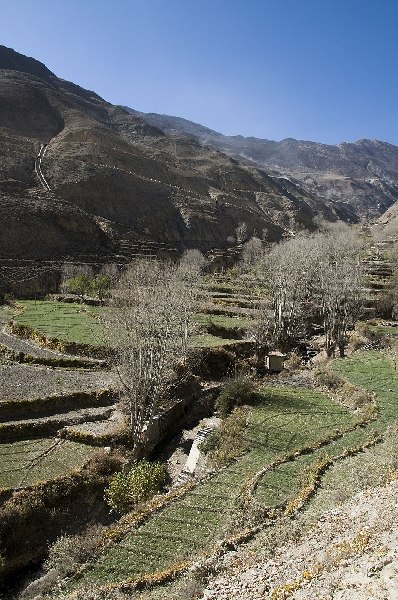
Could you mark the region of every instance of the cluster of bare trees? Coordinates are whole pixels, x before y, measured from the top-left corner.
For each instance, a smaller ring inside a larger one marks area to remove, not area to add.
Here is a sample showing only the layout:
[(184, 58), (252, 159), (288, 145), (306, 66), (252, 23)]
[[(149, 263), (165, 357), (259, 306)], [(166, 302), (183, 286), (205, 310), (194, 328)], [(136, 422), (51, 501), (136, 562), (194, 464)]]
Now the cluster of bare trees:
[(259, 319), (262, 336), (281, 349), (286, 349), (294, 339), (305, 338), (312, 323), (317, 322), (323, 325), (325, 336), (325, 350), (328, 355), (332, 355), (337, 348), (342, 356), (347, 339), (347, 331), (360, 316), (362, 283), (361, 255), (361, 245), (357, 232), (342, 224), (338, 224), (315, 234), (299, 234), (292, 238), (277, 245), (264, 256), (257, 267), (257, 272), (270, 292), (272, 311), (264, 305)]
[[(145, 444), (147, 428), (175, 382), (188, 351), (188, 341), (191, 317), (197, 307), (200, 276), (205, 261), (199, 251), (188, 251), (177, 264), (146, 260), (136, 260), (122, 273), (112, 295), (109, 308), (106, 312), (106, 331), (122, 387), (125, 405), (128, 411), (134, 443), (140, 448)], [(314, 323), (323, 326), (326, 352), (331, 356), (337, 349), (343, 356), (348, 330), (359, 316), (361, 289), (361, 245), (355, 231), (339, 223), (315, 234), (300, 233), (266, 251), (260, 239), (253, 239), (246, 244), (243, 254), (245, 266), (241, 271), (242, 277), (251, 277), (256, 286), (266, 290), (264, 296), (258, 298), (257, 325), (253, 333), (259, 349), (271, 346), (284, 350), (292, 346), (293, 342), (307, 337)]]
[(106, 315), (105, 327), (111, 350), (123, 390), (124, 403), (128, 410), (133, 440), (136, 446), (141, 447), (145, 440), (147, 427), (158, 410), (160, 402), (165, 396), (176, 376), (176, 368), (187, 354), (190, 319), (196, 307), (198, 283), (201, 267), (199, 257), (193, 251), (186, 254), (178, 264), (174, 264), (142, 259), (134, 262), (124, 271), (112, 293), (112, 300)]

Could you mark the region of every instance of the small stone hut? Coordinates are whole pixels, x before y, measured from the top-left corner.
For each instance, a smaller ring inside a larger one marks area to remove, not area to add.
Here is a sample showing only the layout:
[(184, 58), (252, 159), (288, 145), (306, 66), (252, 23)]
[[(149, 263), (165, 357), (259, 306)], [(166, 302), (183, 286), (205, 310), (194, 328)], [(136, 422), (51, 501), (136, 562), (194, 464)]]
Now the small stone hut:
[(284, 368), (284, 362), (287, 358), (287, 355), (277, 352), (272, 352), (267, 355), (265, 359), (266, 368), (272, 372), (281, 372)]

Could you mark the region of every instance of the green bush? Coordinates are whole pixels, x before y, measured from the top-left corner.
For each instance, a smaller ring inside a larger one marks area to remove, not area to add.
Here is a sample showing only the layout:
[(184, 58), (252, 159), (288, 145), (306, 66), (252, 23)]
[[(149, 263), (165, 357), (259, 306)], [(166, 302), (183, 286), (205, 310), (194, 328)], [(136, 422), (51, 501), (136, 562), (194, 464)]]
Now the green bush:
[(216, 408), (222, 418), (225, 418), (237, 406), (241, 406), (250, 402), (254, 389), (254, 383), (248, 378), (242, 378), (233, 381), (226, 385), (216, 401)]
[(152, 463), (143, 460), (134, 464), (130, 471), (117, 473), (106, 490), (104, 497), (106, 502), (115, 510), (120, 513), (128, 512), (136, 504), (148, 500), (156, 494), (160, 489), (165, 480), (166, 476), (164, 466), (160, 463), (156, 462)]

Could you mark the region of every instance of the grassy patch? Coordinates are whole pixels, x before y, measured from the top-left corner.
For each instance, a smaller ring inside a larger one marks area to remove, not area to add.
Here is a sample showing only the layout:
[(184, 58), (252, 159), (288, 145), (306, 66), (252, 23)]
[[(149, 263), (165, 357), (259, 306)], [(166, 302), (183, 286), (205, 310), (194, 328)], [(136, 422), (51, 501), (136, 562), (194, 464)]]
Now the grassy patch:
[(92, 447), (79, 443), (53, 438), (34, 438), (8, 443), (0, 443), (0, 488), (4, 487), (11, 488), (29, 485), (39, 481), (45, 481), (65, 474), (83, 464), (95, 451)]
[[(103, 344), (102, 327), (98, 319), (92, 314), (93, 308), (81, 304), (77, 304), (47, 301), (21, 301), (18, 303), (26, 309), (22, 312), (14, 317), (14, 321), (19, 324), (29, 326), (42, 333), (50, 337), (77, 343), (93, 345), (94, 346)], [(99, 312), (102, 307), (95, 307), (95, 313)]]
[(286, 453), (299, 448), (326, 435), (330, 432), (348, 425), (352, 420), (352, 415), (345, 409), (332, 401), (317, 390), (297, 388), (284, 388), (264, 387), (260, 391), (256, 408), (252, 417), (252, 423), (248, 430), (249, 441), (253, 447), (267, 448), (267, 453), (270, 459), (280, 453)]
[(383, 334), (389, 336), (393, 336), (398, 337), (398, 327), (378, 325), (369, 325), (368, 327), (370, 331), (377, 333)]
[[(327, 457), (340, 456), (348, 449), (357, 448), (373, 438), (375, 427), (383, 433), (383, 441), (354, 455), (347, 455), (329, 467), (322, 476), (322, 484), (297, 519), (276, 522), (274, 526), (263, 530), (249, 545), (252, 550), (271, 556), (275, 547), (303, 534), (325, 509), (329, 509), (367, 486), (381, 484), (398, 465), (398, 431), (394, 424), (398, 419), (398, 378), (390, 361), (384, 356), (375, 352), (356, 353), (352, 359), (339, 360), (334, 363), (334, 369), (352, 383), (376, 393), (379, 411), (377, 420), (339, 436), (336, 432), (352, 426), (356, 420), (354, 415), (315, 390), (264, 387), (260, 391), (244, 436), (250, 449), (211, 480), (195, 488), (151, 518), (139, 529), (126, 534), (120, 544), (109, 549), (85, 576), (85, 583), (90, 585), (121, 580), (146, 572), (159, 571), (189, 556), (197, 556), (225, 535), (235, 525), (234, 533), (240, 530), (236, 528), (237, 499), (242, 485), (249, 476), (277, 458), (313, 444), (318, 440), (326, 441), (322, 446), (286, 461), (263, 475), (256, 490), (256, 499), (265, 505), (276, 505), (295, 495), (308, 484), (308, 477)], [(172, 597), (172, 589), (177, 589), (179, 584), (171, 584), (167, 588), (151, 591), (146, 597), (151, 598)]]
[(398, 466), (398, 432), (394, 427), (385, 434), (383, 442), (356, 455), (349, 457), (343, 461), (336, 464), (325, 473), (320, 490), (312, 500), (307, 509), (309, 513), (321, 514), (325, 510), (343, 501), (366, 488), (384, 484), (387, 479)]
[(217, 315), (201, 313), (198, 313), (193, 316), (193, 322), (202, 325), (206, 326), (215, 325), (223, 327), (232, 328), (239, 328), (246, 327), (252, 322), (246, 318), (226, 316), (227, 315)]
[[(79, 304), (45, 301), (23, 301), (17, 303), (24, 307), (24, 311), (14, 316), (14, 321), (19, 324), (28, 326), (49, 337), (76, 343), (97, 346), (103, 344), (103, 338), (102, 327), (98, 319), (93, 316), (93, 309), (96, 314), (107, 309), (102, 307), (91, 307)], [(238, 328), (246, 326), (249, 321), (245, 319), (219, 315), (208, 315), (199, 313), (194, 316), (194, 322), (203, 325), (215, 325), (228, 328)], [(236, 341), (210, 334), (192, 336), (189, 344), (193, 347), (214, 347), (224, 345)]]
[(342, 360), (336, 360), (333, 364), (333, 370), (340, 375), (344, 377), (354, 384), (375, 393), (380, 413), (377, 420), (377, 426), (384, 429), (398, 420), (398, 375), (391, 361), (380, 352), (366, 352), (356, 353), (353, 357)]
[(348, 359), (336, 360), (332, 369), (352, 383), (375, 393), (379, 411), (378, 418), (365, 427), (361, 427), (317, 450), (310, 455), (305, 455), (290, 463), (286, 463), (265, 475), (257, 491), (259, 499), (266, 503), (269, 501), (275, 503), (282, 501), (289, 492), (293, 494), (299, 489), (308, 467), (327, 453), (329, 457), (338, 455), (348, 448), (353, 448), (372, 438), (376, 429), (383, 434), (383, 441), (364, 451), (337, 462), (326, 471), (322, 479), (322, 484), (297, 520), (289, 521), (287, 525), (282, 523), (260, 533), (250, 545), (251, 549), (271, 556), (274, 548), (285, 543), (294, 536), (304, 535), (312, 523), (316, 521), (324, 511), (330, 509), (368, 487), (382, 485), (386, 480), (398, 467), (398, 432), (395, 424), (398, 420), (398, 404), (397, 399), (398, 377), (392, 364), (386, 357), (377, 352), (361, 352)]
[[(318, 392), (310, 390), (280, 389), (266, 387), (260, 391), (245, 434), (248, 451), (209, 481), (186, 493), (183, 498), (166, 507), (138, 528), (126, 534), (119, 543), (108, 549), (84, 576), (84, 583), (94, 582), (105, 583), (164, 569), (175, 563), (196, 555), (208, 548), (218, 539), (224, 538), (236, 510), (241, 487), (247, 476), (261, 468), (276, 456), (294, 449), (351, 422), (353, 416)], [(285, 476), (285, 487), (287, 491), (289, 478), (293, 478), (294, 472)]]

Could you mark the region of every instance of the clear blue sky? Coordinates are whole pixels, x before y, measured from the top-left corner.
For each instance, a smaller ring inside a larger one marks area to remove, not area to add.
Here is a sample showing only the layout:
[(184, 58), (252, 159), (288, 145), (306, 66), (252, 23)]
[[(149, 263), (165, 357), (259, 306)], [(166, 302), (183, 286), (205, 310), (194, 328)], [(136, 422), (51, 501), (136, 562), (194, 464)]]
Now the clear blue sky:
[(398, 145), (398, 0), (25, 0), (0, 0), (0, 43), (43, 62), (58, 76), (95, 91), (110, 102), (129, 106), (141, 111), (163, 113), (186, 118), (228, 135), (238, 134), (278, 140), (288, 137), (332, 144), (364, 138), (372, 138)]

